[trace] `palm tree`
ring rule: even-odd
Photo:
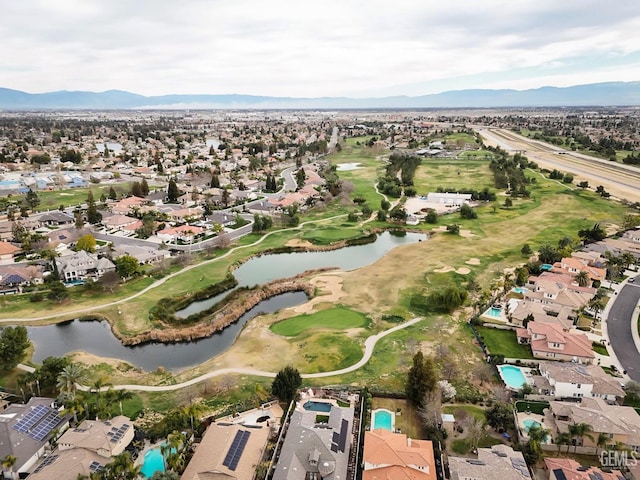
[[[184,412],[190,419],[191,427],[191,431],[194,432],[194,419],[200,416],[207,409],[204,405],[200,403],[192,403],[184,408]]]
[[[593,436],[589,433],[593,432],[593,429],[591,425],[583,423],[580,423],[576,425],[576,430],[577,436],[581,439],[580,443],[583,444],[584,437],[588,437],[589,438],[593,441]],[[577,443],[574,449],[574,453],[576,452],[577,448]]]
[[[125,451],[121,454],[115,457],[113,462],[105,466],[105,472],[106,476],[104,478],[123,480],[134,480],[139,478],[141,466],[136,466],[129,453]]]
[[[574,278],[575,282],[581,287],[588,287],[591,282],[590,276],[589,275],[587,271],[581,270]]]
[[[570,424],[568,427],[568,433],[571,439],[571,443],[577,448],[577,443],[576,439],[579,435],[579,430],[577,424]]]
[[[533,452],[537,454],[542,454],[541,443],[545,441],[549,434],[549,430],[545,429],[538,425],[535,425],[530,427],[529,431],[526,433],[529,438],[529,444]]]
[[[567,432],[560,432],[555,438],[554,440],[558,448],[558,456],[559,456],[562,444],[563,445],[567,445],[567,452],[572,439],[571,435]]]
[[[102,413],[101,396],[102,391],[104,387],[107,387],[111,385],[107,377],[101,377],[94,381],[91,387],[91,392],[96,394],[96,406],[97,412]]]
[[[107,391],[108,398],[109,396],[113,402],[118,402],[121,416],[123,414],[123,401],[133,398],[133,393],[124,389],[119,389],[115,390],[111,388]]]
[[[598,457],[600,453],[600,448],[605,448],[610,439],[609,435],[604,433],[599,433],[596,441],[597,453]]]
[[[167,444],[169,448],[169,452],[167,462],[170,468],[175,471],[181,470],[184,463],[184,459],[182,453],[186,445],[186,439],[185,435],[177,431],[175,431],[167,436]]]
[[[77,390],[77,384],[80,383],[84,380],[86,374],[84,369],[80,364],[72,363],[64,368],[58,377],[57,388],[61,391],[69,394],[73,397],[75,397]]]
[[[2,460],[2,465],[3,469],[9,469],[11,478],[15,478],[15,476],[13,468],[18,458],[10,454],[7,454]]]
[[[74,397],[70,397],[65,403],[64,401],[65,409],[63,410],[63,414],[71,413],[73,414],[74,424],[77,425],[78,423],[78,414],[82,414],[85,410],[85,405],[86,399],[82,395],[77,395]]]

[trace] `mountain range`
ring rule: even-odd
[[[93,110],[124,109],[411,109],[436,108],[547,107],[606,106],[640,106],[640,82],[607,82],[564,87],[546,87],[524,90],[500,89],[467,89],[420,96],[393,96],[373,98],[327,97],[304,98],[292,97],[277,97],[233,94],[207,95],[178,94],[158,96],[145,96],[118,90],[111,90],[103,92],[73,91],[60,91],[34,94],[0,87],[0,109],[9,110],[81,109]]]

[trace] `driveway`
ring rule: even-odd
[[[635,282],[640,282],[640,276],[638,276],[634,283],[629,283],[622,288],[617,296],[614,297],[614,302],[609,311],[607,322],[608,333],[612,348],[621,364],[631,379],[640,382],[640,354],[633,339],[632,328],[636,328],[636,318],[634,318],[634,310],[640,300],[640,286]]]

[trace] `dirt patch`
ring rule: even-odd
[[[472,238],[476,236],[476,235],[471,232],[470,230],[466,230],[460,229],[459,234],[459,236],[466,238]],[[440,226],[434,229],[433,230],[433,231],[438,232],[446,232],[446,226]]]
[[[306,240],[303,240],[295,238],[286,242],[285,246],[290,247],[298,247],[311,248],[315,246],[310,242]]]
[[[473,257],[475,258],[471,258],[465,262],[466,264],[471,265],[479,265],[481,264],[480,259]]]
[[[311,313],[317,304],[330,302],[333,303],[347,295],[343,290],[343,279],[341,274],[334,274],[336,273],[328,275],[319,275],[311,279],[309,283],[319,291],[316,297],[305,303],[294,308],[295,314],[300,314]]]

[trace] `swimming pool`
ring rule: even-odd
[[[521,294],[527,293],[526,292],[529,290],[525,287],[514,287],[513,290],[513,292]]]
[[[538,422],[532,419],[525,419],[523,422],[524,427],[527,432],[533,427],[537,427],[539,428],[543,426]]]
[[[165,471],[164,459],[161,452],[161,448],[162,447],[158,446],[147,451],[144,457],[144,462],[141,468],[141,473],[145,478],[149,478],[153,476],[156,471],[163,472]]]
[[[510,365],[499,365],[498,369],[505,384],[508,387],[515,390],[522,388],[523,384],[527,383],[525,376],[522,369],[518,367]]]
[[[306,410],[329,413],[332,408],[332,404],[327,402],[321,402],[309,400],[302,407]]]
[[[379,429],[384,429],[389,431],[393,431],[394,427],[394,417],[392,412],[386,409],[377,409],[372,411],[372,417],[371,426],[372,430]]]
[[[501,316],[502,310],[499,308],[493,307],[491,307],[485,311],[483,315],[495,318],[499,318]]]

